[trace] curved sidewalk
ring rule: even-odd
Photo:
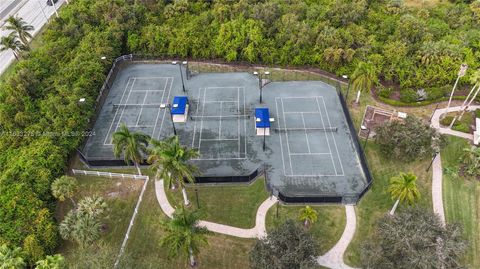
[[[343,233],[341,237],[334,247],[333,247],[325,254],[317,258],[317,263],[323,266],[335,269],[355,269],[343,263],[343,257],[346,250],[348,246],[352,240],[356,230],[356,217],[355,210],[353,205],[345,205],[346,213],[346,225]]]
[[[443,201],[443,170],[441,162],[441,156],[439,152],[432,165],[432,199],[433,209],[434,213],[439,216],[443,224],[446,224],[445,217]],[[447,113],[447,109],[443,108],[444,109],[437,109],[432,117],[431,126],[436,129],[442,134],[452,135],[474,141],[473,140],[473,135],[453,130],[440,126],[440,119],[441,115]],[[460,111],[462,107],[459,106],[455,107],[449,107],[448,112],[453,112]],[[468,111],[477,110],[480,106],[477,105],[468,107]]]
[[[262,203],[257,210],[255,227],[248,229],[244,229],[226,225],[200,220],[199,225],[204,227],[213,232],[244,238],[260,238],[266,236],[266,230],[265,221],[266,215],[270,207],[272,207],[278,201],[276,197],[272,196]],[[171,218],[175,210],[171,205],[168,200],[165,191],[164,187],[163,180],[155,181],[155,188],[156,196],[162,210],[167,216]]]

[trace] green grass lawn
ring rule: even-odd
[[[74,199],[77,201],[84,197],[96,194],[105,198],[109,208],[105,222],[107,229],[100,239],[101,242],[105,243],[110,247],[118,252],[126,231],[142,186],[144,182],[140,180],[120,179],[113,179],[89,176],[77,176],[79,185],[79,189]],[[71,266],[77,263],[73,254],[78,246],[68,241],[62,241],[58,251],[66,256],[67,261]],[[61,220],[66,213],[72,208],[70,201],[66,201],[57,203],[56,218]],[[111,260],[113,266],[115,256]]]
[[[312,234],[320,242],[320,253],[323,254],[327,252],[331,247],[333,247],[340,238],[344,229],[346,221],[345,210],[343,206],[337,205],[324,205],[320,206],[312,206],[318,213],[318,220],[309,229]],[[266,222],[268,232],[279,224],[282,223],[287,219],[297,220],[298,218],[300,209],[305,206],[280,205],[278,208],[278,219],[277,216],[277,210],[276,206],[272,207],[268,212]]]
[[[428,159],[407,164],[394,160],[385,159],[380,153],[379,147],[373,143],[369,143],[366,152],[372,174],[374,179],[372,187],[359,202],[356,209],[357,217],[357,230],[353,239],[346,252],[344,257],[346,263],[352,266],[360,266],[360,256],[361,244],[372,235],[376,222],[385,214],[390,210],[394,203],[391,199],[387,191],[388,184],[391,177],[396,175],[400,172],[413,172],[418,178],[417,184],[421,194],[421,199],[416,203],[423,207],[431,209],[431,169],[429,173],[425,171],[430,162]],[[397,210],[400,212],[405,205],[400,204]]]
[[[469,242],[469,248],[465,256],[465,263],[468,268],[480,268],[480,197],[480,181],[471,177],[455,176],[448,173],[444,173],[443,182],[443,195],[444,205],[447,222],[452,223],[456,222],[463,225],[465,237]],[[459,159],[462,155],[462,149],[471,145],[464,139],[455,137],[448,137],[448,145],[441,152],[443,168],[458,168],[460,163]]]
[[[265,201],[270,196],[266,190],[264,178],[260,178],[248,185],[243,184],[231,185],[222,185],[210,186],[206,185],[188,186],[187,189],[188,197],[191,202],[191,206],[197,208],[195,192],[196,187],[198,190],[198,194],[200,209],[204,215],[204,219],[210,221],[242,228],[251,228],[255,226],[255,219],[257,210],[261,203]],[[165,189],[171,205],[179,205],[184,202],[180,189],[172,190]]]
[[[119,267],[124,268],[190,268],[185,257],[178,257],[174,259],[168,259],[166,255],[166,250],[160,246],[160,241],[164,234],[163,230],[160,223],[166,217],[161,210],[155,195],[153,181],[151,181],[145,194],[144,199],[139,210],[138,217],[132,230],[128,244],[125,252],[128,264]],[[213,234],[208,237],[209,245],[203,248],[198,258],[199,264],[197,268],[219,269],[228,268],[248,268],[248,253],[254,243],[254,239],[243,239],[217,234]]]

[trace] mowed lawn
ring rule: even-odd
[[[151,180],[139,210],[138,217],[131,232],[129,241],[126,248],[124,257],[119,268],[140,268],[144,269],[151,268],[165,268],[186,269],[190,267],[185,256],[168,259],[166,248],[162,247],[160,243],[162,238],[165,234],[160,222],[166,219],[166,217],[161,210],[155,195],[153,179]],[[202,248],[198,260],[198,268],[218,269],[229,268],[249,268],[248,254],[254,242],[254,239],[244,239],[218,234],[213,234],[208,237],[209,245]]]
[[[368,142],[366,153],[373,179],[373,183],[371,188],[360,201],[356,207],[357,221],[357,229],[355,235],[344,256],[345,262],[350,265],[356,267],[360,266],[360,254],[362,243],[372,236],[377,222],[381,217],[388,213],[394,203],[387,191],[390,178],[396,175],[400,172],[413,172],[418,178],[417,185],[421,194],[421,198],[416,204],[432,211],[431,192],[431,169],[427,174],[426,170],[431,160],[429,159],[415,161],[411,163],[403,163],[397,160],[390,160],[384,157],[381,153],[378,146],[372,142]],[[396,212],[401,211],[406,205],[400,204]]]
[[[257,210],[261,203],[265,201],[270,196],[266,189],[264,178],[259,178],[249,184],[237,184],[233,185],[229,184],[219,185],[188,185],[187,188],[188,197],[191,203],[191,207],[197,208],[195,189],[198,191],[198,200],[200,208],[205,220],[246,229],[254,227]],[[165,188],[167,195],[171,204],[175,206],[180,206],[183,202],[183,197],[180,189],[170,190]]]
[[[340,205],[321,205],[317,206],[312,206],[318,213],[318,217],[317,221],[309,227],[309,230],[318,241],[320,246],[320,254],[326,253],[329,249],[333,247],[340,238],[344,230],[346,221],[345,208]],[[300,225],[304,224],[298,220],[300,210],[305,207],[298,205],[280,205],[278,208],[278,218],[277,215],[277,207],[275,204],[268,212],[266,222],[268,232],[288,219],[296,220]]]
[[[443,180],[443,196],[446,218],[448,223],[459,223],[463,225],[465,237],[469,242],[469,247],[465,257],[465,265],[469,268],[480,268],[480,180],[471,177],[457,176],[448,173],[444,173]],[[441,151],[442,163],[442,167],[447,168],[454,169],[459,167],[463,149],[471,145],[464,139],[456,137],[448,137],[448,146]]]

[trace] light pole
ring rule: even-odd
[[[262,103],[263,99],[263,93],[262,95],[263,89],[263,79],[270,75],[270,73],[269,71],[265,71],[263,74],[256,71],[252,73],[258,77],[259,82],[260,98],[260,103]]]
[[[453,95],[458,83],[459,79],[464,76],[468,67],[468,65],[466,64],[461,64],[460,68],[458,72],[456,81],[455,82],[450,96],[449,99],[446,110],[445,109],[445,114],[441,114],[444,115],[448,114],[448,112],[451,102]],[[442,119],[444,117],[443,115]]]
[[[163,109],[168,108],[170,115],[170,116],[172,123],[174,134],[176,137],[177,133],[174,120],[173,121],[173,116],[171,108],[171,105],[169,104],[161,104],[160,107],[161,108]]]
[[[426,172],[428,172],[433,163],[439,152],[436,151],[434,154],[430,163],[426,170]]]
[[[364,152],[366,152],[366,148],[370,133],[371,129],[363,125],[361,125],[361,130],[366,131],[367,131],[367,136],[365,140],[363,148]]]
[[[197,209],[200,209],[199,200],[198,193],[198,189],[196,186],[195,191],[196,197]]]
[[[347,89],[345,100],[347,103],[348,105],[348,98],[350,87],[350,80],[349,80],[347,75],[342,75],[342,79],[343,78],[347,80],[348,80],[348,84]]]
[[[186,69],[185,74],[186,72],[186,78],[188,81],[189,77],[189,68],[188,61],[183,61],[183,63],[181,64],[185,65]]]

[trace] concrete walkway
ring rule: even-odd
[[[353,205],[345,205],[346,213],[346,225],[343,233],[341,237],[334,247],[333,247],[325,254],[317,258],[317,262],[321,265],[327,267],[335,269],[354,269],[343,262],[343,257],[346,250],[348,246],[352,240],[356,230],[356,217],[355,210]]]
[[[443,191],[442,189],[443,185],[442,181],[443,177],[443,170],[441,162],[441,157],[440,152],[436,157],[432,165],[432,197],[433,209],[434,213],[438,215],[445,226],[445,222],[446,224],[443,202]],[[456,131],[440,126],[440,119],[441,115],[447,113],[447,109],[443,108],[444,109],[437,109],[432,117],[431,126],[439,131],[440,133],[459,137],[471,140],[473,141],[473,136],[474,135]],[[462,107],[459,106],[455,107],[449,107],[448,112],[453,112],[460,111]],[[468,111],[477,110],[480,106],[477,105],[468,107]]]
[[[254,228],[248,229],[244,229],[226,225],[201,220],[198,226],[202,226],[213,232],[219,233],[242,238],[261,238],[266,236],[266,230],[265,221],[266,215],[269,209],[278,201],[276,197],[272,196],[260,205],[257,211],[256,218],[256,223]],[[155,181],[155,188],[156,196],[162,210],[167,216],[171,218],[175,210],[171,205],[168,200],[165,191],[164,187],[163,180],[158,180],[160,181]]]

